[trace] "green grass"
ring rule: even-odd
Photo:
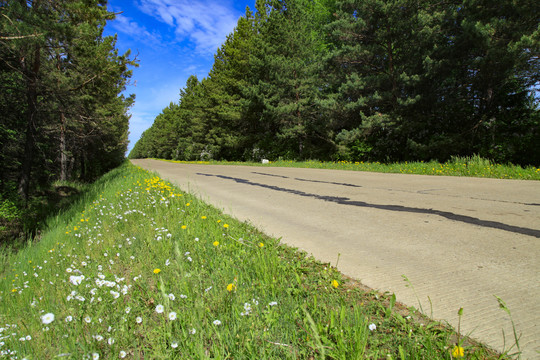
[[[416,312],[397,303],[393,295],[376,293],[345,277],[329,264],[320,263],[245,224],[234,220],[145,170],[127,164],[106,175],[82,194],[78,203],[49,222],[49,229],[38,243],[29,245],[15,254],[0,253],[0,357],[25,359],[48,359],[57,358],[82,359],[329,359],[450,359],[457,340],[465,349],[465,356],[470,359],[495,359],[503,356],[492,353],[480,345],[460,338],[448,327],[427,320]]]
[[[488,160],[477,156],[469,157],[455,157],[450,161],[443,163],[433,161],[429,162],[415,162],[393,163],[386,164],[377,162],[352,162],[348,161],[328,162],[324,162],[313,160],[303,162],[282,160],[274,161],[264,165],[260,163],[248,162],[199,161],[188,162],[184,161],[164,160],[179,163],[213,164],[234,165],[265,166],[310,168],[346,170],[388,173],[396,173],[426,175],[449,176],[461,176],[487,178],[534,180],[540,180],[540,169],[533,166],[524,168],[518,165],[506,164],[495,164]]]

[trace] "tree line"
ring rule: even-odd
[[[213,66],[207,77],[201,80],[191,75],[181,92],[178,103],[172,103],[157,116],[152,126],[142,134],[130,154],[131,158],[153,157],[182,160],[255,160],[266,158],[368,161],[447,160],[451,157],[477,154],[495,161],[539,165],[540,161],[540,117],[537,94],[540,72],[539,21],[540,5],[537,1],[487,0],[257,0],[254,12],[248,8],[224,43],[216,52]]]
[[[49,189],[54,181],[79,180],[88,181],[119,165],[126,157],[129,116],[127,112],[135,98],[121,95],[131,75],[130,67],[137,65],[128,53],[120,54],[116,48],[116,38],[102,36],[107,21],[114,19],[115,15],[108,11],[106,0],[9,0],[0,2],[0,208],[0,230],[4,229],[5,219],[9,214],[28,207],[28,203]]]
[[[35,0],[30,1],[4,1],[0,10],[0,112],[2,120],[0,126],[0,193],[16,192],[23,198],[27,198],[35,190],[57,180],[81,179],[86,180],[94,178],[123,161],[127,148],[128,116],[127,111],[135,99],[120,95],[131,75],[130,66],[137,65],[129,57],[129,53],[119,55],[114,37],[104,37],[103,32],[106,21],[115,18],[107,9],[105,0],[72,1],[68,0]]]

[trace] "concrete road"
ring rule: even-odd
[[[284,243],[303,249],[320,260],[334,264],[341,253],[338,270],[372,288],[395,293],[400,302],[423,309],[426,314],[457,327],[459,307],[465,308],[461,326],[463,332],[501,351],[506,341],[506,347],[514,343],[510,318],[498,305],[494,295],[501,297],[510,309],[520,337],[520,345],[525,359],[540,359],[540,181],[526,181],[372,173],[311,169],[176,164],[151,160],[133,160],[134,164],[157,172],[163,177],[241,220],[249,222],[268,234],[281,238]],[[401,275],[407,276],[414,288],[408,287]]]

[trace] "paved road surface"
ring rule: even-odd
[[[540,182],[527,181],[371,173],[312,169],[176,164],[151,160],[133,160],[134,164],[157,172],[163,177],[241,220],[248,221],[271,236],[282,237],[283,242],[307,251],[320,260],[334,264],[340,252],[339,270],[372,288],[396,293],[398,301],[418,308],[418,300],[428,316],[432,305],[434,319],[447,321],[457,328],[457,311],[463,306],[462,331],[499,350],[504,346],[503,329],[507,345],[514,343],[510,318],[499,307],[494,295],[501,297],[507,304],[521,336],[520,343],[525,359],[540,359]],[[402,274],[409,278],[417,295],[405,283]]]

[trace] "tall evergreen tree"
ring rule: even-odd
[[[38,183],[46,184],[55,179],[67,179],[69,168],[83,177],[97,175],[122,161],[127,144],[127,129],[128,119],[126,112],[133,99],[120,96],[131,73],[127,68],[135,63],[128,58],[129,54],[118,55],[113,38],[103,38],[102,34],[106,20],[115,17],[106,10],[106,1],[92,0],[81,2],[67,1],[36,0],[32,1],[9,1],[1,8],[0,47],[2,78],[8,79],[9,92],[2,92],[0,103],[2,110],[17,110],[7,123],[9,128],[3,127],[10,136],[1,146],[17,150],[17,157],[10,162],[17,164],[19,194],[24,200]],[[13,183],[14,173],[2,174],[2,184]],[[87,161],[97,156],[101,157],[101,163]]]
[[[272,156],[283,156],[291,158],[305,158],[324,153],[325,145],[325,122],[321,120],[318,102],[319,91],[322,86],[320,82],[321,58],[319,43],[313,33],[316,30],[312,21],[312,13],[308,10],[307,1],[297,0],[286,1],[257,1],[257,28],[258,36],[254,42],[250,62],[250,73],[249,84],[245,91],[248,100],[246,114],[256,141],[253,146]]]

